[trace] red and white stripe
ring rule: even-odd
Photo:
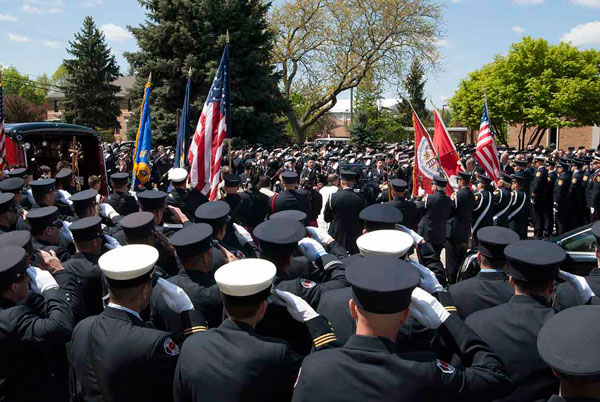
[[[221,115],[219,102],[208,102],[204,105],[188,154],[188,161],[190,165],[190,185],[208,196],[209,200],[212,201],[216,198],[218,191],[218,186],[220,179],[220,170],[223,142],[227,135],[226,124],[226,115]]]
[[[500,166],[496,144],[490,128],[490,124],[489,120],[484,120],[481,124],[477,143],[475,156],[478,161],[486,172],[488,176],[496,182],[500,175]]]

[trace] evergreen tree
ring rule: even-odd
[[[120,76],[119,68],[105,40],[104,34],[98,30],[91,16],[85,18],[82,30],[75,34],[75,40],[69,43],[68,53],[73,56],[73,59],[63,61],[66,71],[66,97],[64,118],[67,122],[100,129],[110,129],[120,127],[117,118],[120,114],[119,102],[116,95],[121,88],[112,84],[115,79]]]
[[[230,35],[230,68],[232,123],[232,136],[264,143],[276,141],[282,134],[282,125],[276,121],[286,105],[278,89],[279,76],[270,62],[270,54],[273,44],[273,32],[269,29],[267,17],[270,4],[260,0],[138,0],[147,10],[147,23],[130,29],[137,40],[140,52],[124,54],[131,66],[137,71],[138,79],[131,95],[135,105],[141,103],[144,81],[151,71],[153,79],[152,103],[153,137],[161,143],[175,144],[177,114],[183,103],[188,69],[192,67],[191,104],[190,125],[193,134],[224,48],[227,29]],[[137,126],[137,122],[131,125],[133,131]]]
[[[351,134],[351,140],[352,144],[360,147],[364,147],[368,146],[371,147],[377,144],[377,140],[376,135],[369,123],[369,118],[368,113],[364,111],[357,112],[356,122],[351,126],[349,130]]]
[[[418,116],[419,116],[425,125],[429,125],[427,123],[430,119],[430,113],[426,107],[426,102],[424,92],[424,87],[426,82],[424,69],[421,64],[417,59],[413,59],[410,70],[403,83],[404,95],[409,100]],[[406,102],[401,102],[398,106],[398,111],[402,123],[407,127],[412,127],[412,111],[409,104]]]

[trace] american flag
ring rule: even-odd
[[[475,157],[486,172],[496,183],[500,175],[500,166],[496,144],[488,112],[487,99],[484,103],[483,115],[482,114],[476,149]]]
[[[0,70],[0,169],[3,169],[5,167],[6,155],[5,139],[4,116],[3,93],[2,86],[2,74]]]
[[[205,103],[188,152],[188,161],[190,165],[190,185],[209,197],[212,202],[217,196],[223,144],[225,138],[230,136],[229,111],[229,71],[228,60],[229,44],[226,44],[216,75],[212,83],[207,99]]]

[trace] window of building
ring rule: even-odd
[[[54,100],[54,112],[57,113],[59,112],[59,109],[58,100]]]

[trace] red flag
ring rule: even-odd
[[[460,160],[453,142],[437,109],[434,109],[434,131],[433,146],[439,157],[443,169],[448,177],[456,176],[462,169],[459,163]]]
[[[438,175],[440,170],[439,164],[435,152],[433,151],[432,144],[429,134],[413,109],[413,124],[415,135],[413,181],[413,196],[419,196],[419,189],[423,189],[427,195],[432,193],[431,185],[434,175]]]

